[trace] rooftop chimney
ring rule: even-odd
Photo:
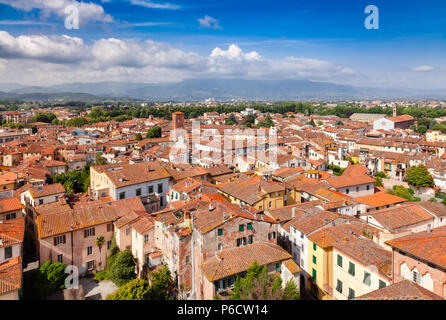
[[[431,227],[431,226],[429,223],[427,226],[427,232],[430,233],[432,232]]]
[[[291,217],[294,218],[295,218],[295,209],[297,208],[293,207],[292,208],[292,213]]]

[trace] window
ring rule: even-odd
[[[12,246],[8,246],[10,247],[5,247],[4,251],[5,257],[5,259],[9,259],[12,258]]]
[[[364,271],[364,274],[363,283],[369,286],[370,286],[371,282],[371,274],[368,272]]]
[[[107,240],[107,249],[110,249],[112,242],[110,239],[108,242]]]
[[[222,249],[222,245],[220,242],[218,245],[218,251],[221,251]]]
[[[359,186],[356,187],[356,192],[360,191],[359,190]]]
[[[8,220],[15,219],[16,217],[16,213],[9,213],[11,214],[6,214],[6,220]]]
[[[276,263],[275,268],[276,272],[280,272],[280,263]]]
[[[349,288],[348,300],[349,299],[354,299],[355,297],[355,291],[353,289]]]
[[[384,281],[380,280],[379,281],[379,289],[385,288],[386,287],[386,283]]]
[[[366,189],[369,190],[370,190],[370,185],[367,185]]]
[[[342,293],[342,280],[341,282],[338,278],[337,280],[337,284],[336,289],[339,293]]]
[[[253,236],[251,235],[249,236],[248,237],[248,244],[252,244],[253,242]]]
[[[342,256],[338,254],[337,257],[337,265],[342,268],[343,266],[343,261]]]
[[[126,231],[126,235],[129,235],[130,233],[130,228],[127,228]]]
[[[252,223],[247,223],[247,230],[252,230]]]
[[[350,194],[348,193],[350,192],[348,188],[346,190],[346,194]]]
[[[114,228],[113,223],[109,223],[108,225],[107,223],[107,232],[110,232],[114,230]]]
[[[241,231],[239,232],[244,231],[244,224],[240,224],[239,227],[239,231]]]
[[[54,237],[54,246],[58,246],[57,245],[66,243],[66,239],[65,235],[61,235],[61,236]]]
[[[237,240],[237,247],[239,247],[242,243],[242,239],[240,238],[238,239]]]
[[[313,282],[316,282],[317,277],[317,273],[315,269],[312,269],[312,274]]]
[[[315,243],[313,243],[313,250],[316,251],[317,249],[317,247]]]
[[[144,237],[144,241],[145,243],[149,241],[149,234],[145,234]]]
[[[39,205],[42,205],[43,203],[43,199],[39,199]]]
[[[186,256],[185,261],[186,259],[186,264],[188,264],[190,259],[190,256]]]
[[[163,184],[161,183],[159,184],[158,185],[158,193],[162,193],[163,191]]]
[[[151,194],[153,193],[153,186],[148,186],[148,193]]]
[[[125,192],[121,192],[120,194],[119,192],[119,199],[122,200],[120,199],[125,199]]]
[[[88,246],[87,249],[87,255],[91,255],[92,253],[92,246]]]
[[[94,269],[95,263],[95,261],[90,261],[88,262],[87,263],[87,269],[90,270]]]
[[[355,265],[351,262],[349,262],[349,266],[348,273],[352,275],[353,277],[355,274]]]
[[[417,271],[413,271],[413,281],[419,285],[421,286],[421,276]]]
[[[217,232],[218,237],[219,236],[223,235],[223,229],[218,229]]]
[[[62,254],[58,254],[57,257],[57,261],[61,263],[63,263],[63,255]]]
[[[316,256],[313,255],[312,260],[315,265],[316,263],[317,259],[316,261]]]
[[[243,245],[246,245],[247,244],[247,240],[246,237],[243,237]]]
[[[85,239],[87,237],[94,236],[95,234],[95,228],[91,228],[89,229],[85,229],[84,231],[84,235]]]
[[[140,196],[142,192],[141,188],[137,188],[139,189],[136,189],[136,196]]]
[[[270,200],[269,204],[269,208],[273,207],[272,206],[272,202]]]

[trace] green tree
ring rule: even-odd
[[[118,247],[116,241],[116,239],[113,235],[112,242],[109,249],[108,250],[108,254],[106,264],[106,269],[108,273],[111,273],[111,270],[113,265],[116,260],[117,255],[121,252],[120,251]]]
[[[98,236],[95,241],[95,243],[98,248],[100,253],[100,257],[98,258],[100,258],[99,265],[101,268],[102,264],[102,257],[101,252],[103,244],[104,246],[105,240],[103,236]]]
[[[31,130],[32,128],[32,134],[36,134],[38,131],[37,127],[36,126],[32,126]]]
[[[53,113],[37,113],[37,114],[33,116],[30,120],[31,124],[33,122],[40,122],[51,123],[54,119],[58,119],[57,118]]]
[[[297,288],[293,282],[287,283],[285,287],[286,290],[282,289],[282,280],[280,276],[276,277],[270,274],[268,274],[266,266],[260,266],[256,261],[247,269],[247,274],[245,278],[237,278],[234,284],[234,288],[230,295],[230,300],[275,300],[298,299],[300,298]]]
[[[270,128],[274,126],[274,123],[270,115],[268,113],[265,118],[263,120],[258,122],[257,127],[258,128]]]
[[[95,164],[98,165],[102,165],[107,163],[107,160],[102,157],[102,152],[97,152],[96,155]]]
[[[82,117],[76,117],[71,119],[66,122],[66,126],[71,127],[81,127],[88,123],[88,120],[86,118]]]
[[[376,176],[375,179],[375,186],[378,187],[383,187],[383,178],[379,176]]]
[[[111,268],[110,278],[117,286],[121,286],[127,283],[136,277],[135,268],[135,262],[133,258],[132,254],[130,250],[126,249],[125,251],[119,252]]]
[[[414,197],[414,190],[409,188],[406,188],[402,186],[394,185],[392,190],[389,190],[388,193],[402,198],[406,199],[410,202],[414,202],[422,200],[418,197]]]
[[[308,124],[306,125],[311,125],[313,127],[317,126],[316,125],[313,119],[312,119],[306,123]]]
[[[40,266],[40,268],[34,270],[34,289],[37,294],[41,297],[46,296],[54,292],[65,289],[64,283],[66,278],[69,275],[65,273],[66,265],[62,263],[58,262],[53,263],[48,260]]]
[[[160,138],[162,135],[162,131],[160,127],[159,126],[155,126],[151,128],[147,131],[146,138]]]
[[[433,187],[434,183],[433,178],[424,165],[421,164],[416,167],[411,167],[407,170],[406,175],[406,182],[415,187]]]
[[[141,141],[142,140],[142,136],[141,133],[137,133],[135,138],[137,142],[138,141]]]
[[[234,114],[232,113],[231,113],[228,118],[225,122],[226,125],[236,125],[238,123]]]
[[[417,130],[417,132],[424,135],[427,131],[427,129],[426,125],[418,125]]]
[[[173,282],[170,271],[165,264],[159,271],[149,272],[148,278],[150,285],[151,290],[150,299],[153,300],[171,300],[170,292],[173,284]]]
[[[141,279],[137,278],[130,281],[122,286],[114,293],[107,296],[106,300],[150,300],[150,286],[148,281]]]

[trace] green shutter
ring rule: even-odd
[[[379,289],[385,288],[386,287],[386,283],[384,281],[380,280],[379,281]]]
[[[342,268],[343,266],[343,261],[342,256],[338,254],[337,257],[337,265]]]
[[[247,226],[247,230],[252,230],[252,223],[248,223]]]
[[[317,273],[315,269],[312,269],[312,274],[313,282],[316,282],[317,277]]]
[[[353,289],[349,288],[349,292],[348,299],[354,299],[355,297],[355,291]]]
[[[369,286],[370,286],[371,282],[371,274],[368,272],[364,271],[364,276],[363,283]]]
[[[316,256],[313,255],[313,263],[316,264],[316,260],[317,262],[316,257]]]
[[[348,269],[349,275],[350,273],[353,277],[355,274],[355,265],[351,262],[349,262],[349,271]]]
[[[223,229],[218,229],[218,234],[217,232],[218,236],[224,235],[223,234]]]
[[[313,243],[313,250],[316,251],[317,249],[317,247],[315,243]]]
[[[337,285],[336,290],[341,293],[342,293],[342,280],[341,282],[338,278],[337,283]]]
[[[239,231],[244,231],[244,226],[245,225],[241,224],[239,226]]]
[[[251,244],[253,243],[253,236],[251,235],[249,236],[248,237],[248,243]]]

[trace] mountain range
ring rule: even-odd
[[[340,100],[389,99],[446,99],[446,90],[440,89],[423,90],[419,89],[384,88],[370,88],[324,82],[319,82],[304,80],[254,80],[232,79],[193,79],[174,83],[160,83],[156,84],[133,82],[118,82],[68,83],[50,86],[26,86],[14,83],[0,83],[0,99],[37,100],[57,99],[87,101],[105,99],[135,99],[161,101],[197,101],[212,98],[219,100],[241,99],[248,100]]]

